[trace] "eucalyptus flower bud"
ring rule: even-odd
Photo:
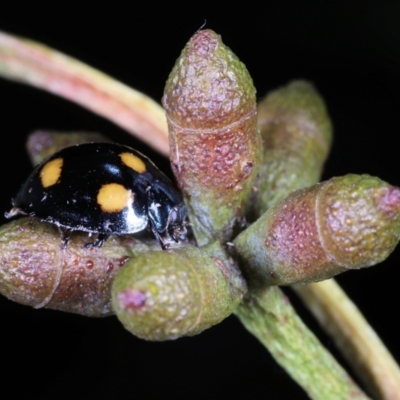
[[[27,151],[33,166],[38,164],[48,156],[66,147],[79,144],[95,142],[111,142],[105,135],[94,132],[63,132],[43,130],[38,130],[31,133],[28,138],[26,145]]]
[[[88,241],[87,233],[74,233],[67,249],[62,249],[60,234],[54,225],[46,223],[30,218],[21,218],[0,227],[0,293],[14,301],[37,308],[42,307],[96,317],[111,315],[113,312],[111,306],[111,284],[116,272],[132,255],[129,249],[133,247],[137,250],[145,246],[131,239],[113,236],[104,244],[102,248],[82,249],[83,244]]]
[[[164,252],[146,252],[128,262],[119,272],[115,278],[112,289],[112,302],[116,314],[126,329],[138,337],[149,340],[160,341],[173,339],[183,336],[192,336],[218,323],[232,313],[240,302],[246,291],[246,284],[235,263],[220,246],[217,242],[202,249],[188,246]]]
[[[226,241],[231,238],[236,227],[242,224],[261,158],[261,139],[257,129],[255,89],[251,78],[246,68],[232,52],[222,42],[220,36],[210,30],[203,30],[196,33],[189,41],[175,65],[166,84],[163,101],[167,116],[169,131],[172,167],[190,210],[194,233],[200,246],[215,240]]]
[[[309,188],[296,191],[264,213],[256,222],[237,237],[234,243],[253,285],[257,286],[272,285],[284,285],[313,282],[329,278],[347,270],[371,266],[383,261],[394,249],[400,239],[400,189],[389,185],[377,178],[366,175],[347,175],[329,180]]]
[[[312,85],[305,81],[293,81],[286,86],[274,91],[266,96],[258,106],[258,126],[263,140],[264,158],[260,167],[255,206],[255,215],[259,216],[278,201],[288,195],[291,191],[316,184],[320,179],[322,168],[328,154],[332,139],[332,126],[323,100]]]

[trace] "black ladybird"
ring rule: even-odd
[[[19,214],[29,215],[58,226],[62,232],[64,248],[68,244],[70,232],[75,230],[99,234],[93,243],[87,243],[84,248],[100,247],[110,235],[132,234],[149,227],[163,249],[169,248],[160,235],[165,234],[177,242],[186,238],[187,210],[180,193],[166,176],[146,157],[132,148],[123,145],[107,143],[91,143],[68,147],[52,155],[36,167],[13,200],[13,207],[6,215],[7,219]]]

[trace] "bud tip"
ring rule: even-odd
[[[131,289],[120,292],[117,296],[119,305],[122,310],[128,311],[135,312],[140,309],[145,305],[147,298],[146,294],[142,291],[134,289]]]

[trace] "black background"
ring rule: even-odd
[[[264,2],[261,9],[246,2],[235,10],[208,8],[200,4],[186,4],[184,9],[147,4],[123,6],[115,2],[91,8],[60,3],[50,8],[1,8],[0,30],[37,40],[75,57],[160,100],[166,78],[181,50],[192,34],[207,20],[206,27],[215,30],[247,66],[252,76],[260,98],[267,92],[299,77],[313,81],[325,99],[334,124],[335,136],[332,153],[325,169],[324,178],[350,173],[368,173],[399,186],[398,161],[399,107],[398,92],[400,88],[400,5],[397,1],[323,2],[315,0],[298,2]],[[164,343],[153,343],[140,340],[125,331],[115,318],[91,319],[49,310],[34,310],[0,297],[2,360],[2,391],[8,399],[20,398],[47,399],[58,397],[109,399],[200,398],[204,396],[259,399],[308,398],[302,391],[233,316],[198,336]],[[31,168],[22,148],[27,134],[38,128],[65,130],[80,129],[100,131],[118,141],[134,146],[145,152],[170,174],[168,162],[109,122],[71,103],[35,89],[0,79],[0,114],[2,187],[0,214],[9,209],[10,201]],[[400,255],[398,249],[382,265],[362,271],[346,273],[338,279],[383,339],[396,358],[400,358],[398,315],[398,271]],[[291,292],[286,291],[312,328],[330,350],[335,351],[331,340],[322,333]]]

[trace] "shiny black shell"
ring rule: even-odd
[[[130,234],[141,231],[148,227],[164,249],[168,247],[160,235],[164,234],[176,241],[186,238],[187,212],[180,193],[166,176],[146,157],[134,149],[123,145],[108,143],[91,143],[68,147],[52,155],[36,167],[13,200],[13,209],[5,216],[10,217],[19,214],[26,214],[54,224],[60,227],[64,234],[64,246],[68,243],[70,231],[76,230],[100,234],[95,242],[89,243],[84,247],[100,247],[110,235]]]

